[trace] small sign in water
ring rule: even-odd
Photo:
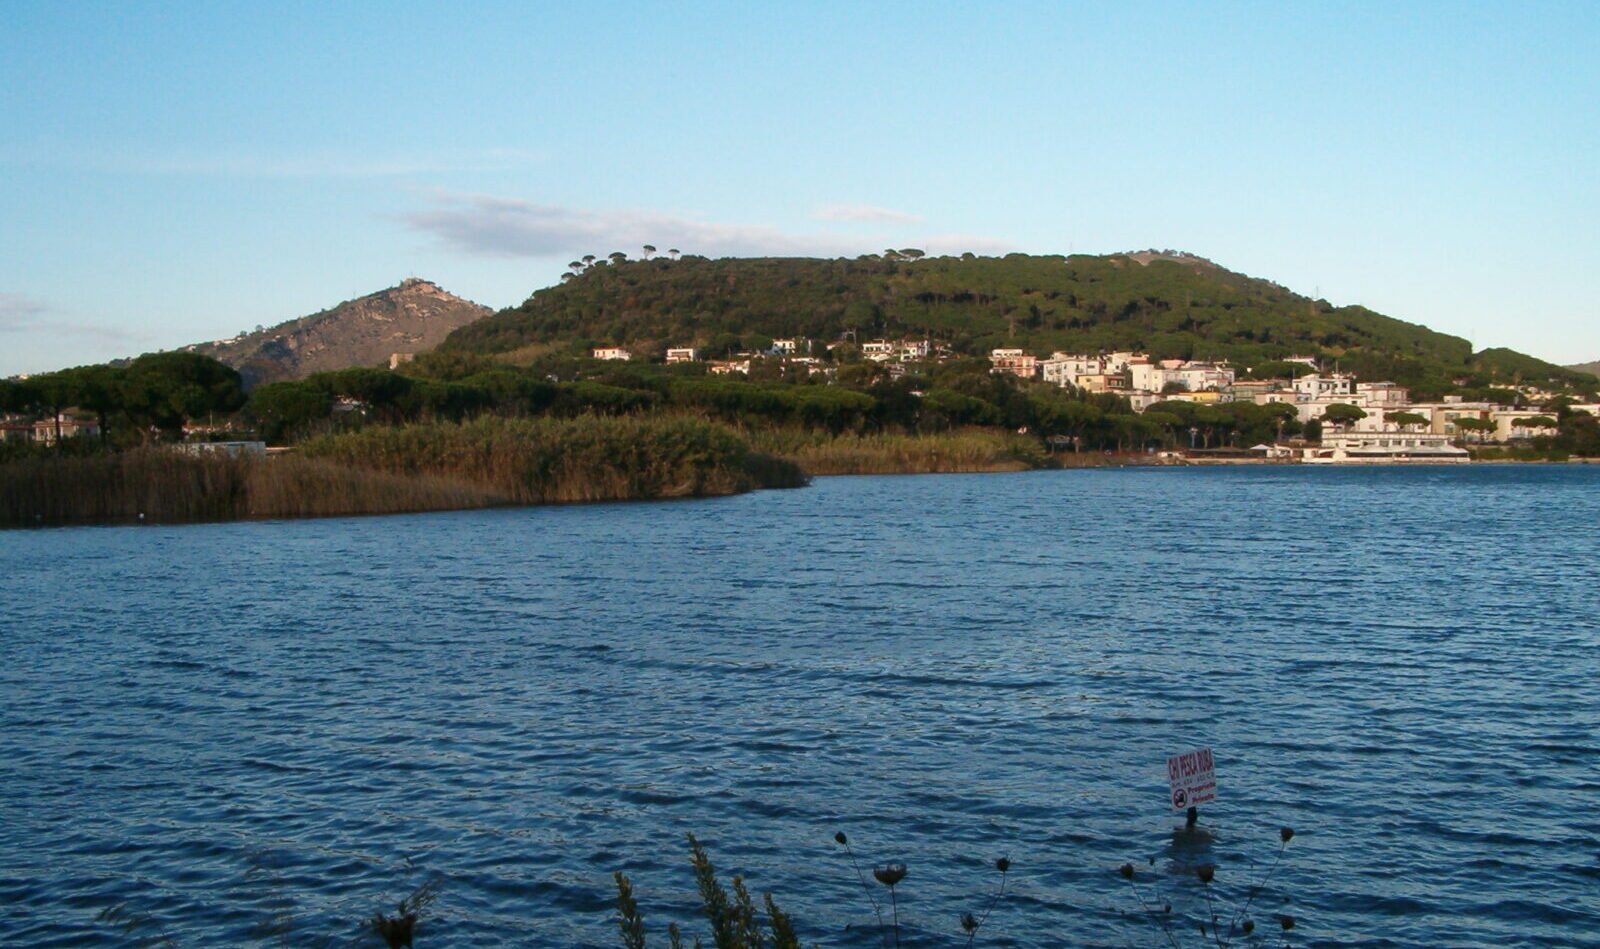
[[[1216,784],[1212,751],[1208,748],[1205,748],[1169,757],[1167,761],[1173,809],[1180,810],[1214,801],[1216,797]]]

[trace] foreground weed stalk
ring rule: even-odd
[[[389,949],[411,949],[417,924],[423,913],[437,898],[443,882],[439,877],[422,884],[398,903],[396,913],[392,917],[380,912],[369,921],[370,929],[384,940]]]
[[[731,895],[716,878],[716,871],[706,851],[693,834],[687,836],[691,851],[691,861],[703,913],[712,928],[712,945],[717,949],[801,949],[791,918],[780,909],[770,894],[765,894],[763,901],[767,917],[765,931],[755,902],[742,877],[733,877]],[[645,949],[646,928],[635,898],[632,883],[620,870],[612,874],[617,887],[618,924],[625,949]],[[675,922],[667,926],[669,949],[683,949],[684,936]],[[703,945],[700,938],[694,935],[692,945],[698,949]]]
[[[1206,905],[1206,918],[1198,927],[1201,937],[1219,949],[1230,949],[1236,939],[1255,938],[1256,922],[1250,915],[1251,908],[1276,874],[1287,846],[1296,834],[1291,827],[1282,827],[1279,832],[1280,845],[1270,865],[1247,891],[1243,899],[1231,911],[1219,912],[1212,885],[1216,875],[1216,865],[1206,864],[1194,867],[1194,875],[1200,886]],[[1158,892],[1149,900],[1138,886],[1134,865],[1126,862],[1119,869],[1145,916],[1157,923],[1168,946],[1181,949],[1181,943],[1169,923],[1171,904],[1161,899]],[[1276,916],[1286,940],[1296,925],[1295,917],[1287,914]]]
[[[875,895],[862,870],[849,844],[846,834],[841,831],[834,834],[834,840],[845,847],[859,880],[873,907],[878,926],[878,931],[882,942],[887,948],[887,936],[881,912],[881,905],[876,899]]]
[[[976,933],[986,922],[1005,892],[1010,864],[1008,857],[999,857],[994,863],[994,867],[1001,873],[1001,883],[981,917],[975,918],[970,912],[964,916],[961,921],[963,929],[968,933],[966,947],[972,947]]]
[[[893,921],[894,942],[896,949],[900,948],[900,929],[898,917],[896,886],[907,876],[908,871],[905,863],[891,862],[874,868],[873,877],[890,890]]]

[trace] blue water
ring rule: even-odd
[[[1275,913],[1296,915],[1295,946],[1600,946],[1600,467],[1479,467],[1441,469],[1163,469],[821,480],[808,489],[713,500],[310,521],[0,533],[0,944],[7,946],[276,945],[356,945],[360,920],[431,878],[444,881],[417,946],[616,946],[610,872],[627,870],[652,927],[694,919],[683,834],[698,833],[720,867],[778,895],[810,944],[878,946],[871,904],[832,834],[844,829],[863,861],[904,859],[911,873],[898,890],[904,945],[959,945],[957,915],[985,904],[1002,853],[1015,865],[979,946],[1164,945],[1115,869],[1128,860],[1172,901],[1186,946],[1205,903],[1188,867],[1217,864],[1216,897],[1231,904],[1274,856],[1280,824],[1299,832],[1252,913],[1276,933]],[[1175,838],[1164,756],[1201,745],[1215,749],[1221,798],[1202,815],[1211,837]]]

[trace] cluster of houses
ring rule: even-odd
[[[705,361],[709,373],[718,375],[749,374],[755,361],[771,359],[806,368],[810,374],[832,376],[835,370],[815,354],[821,351],[831,352],[841,344],[797,337],[774,339],[768,349],[733,353],[726,359],[702,359],[695,348],[668,348],[665,352],[666,364]],[[948,346],[926,338],[893,340],[879,339],[859,343],[858,348],[863,359],[881,365],[889,377],[897,378],[908,372],[912,364],[955,358],[956,353]],[[620,347],[605,347],[591,349],[591,357],[602,360],[632,360],[632,352]]]
[[[715,375],[750,374],[754,360],[777,359],[786,363],[806,367],[811,375],[830,373],[821,359],[810,354],[814,351],[812,341],[801,338],[774,339],[771,347],[764,350],[733,353],[730,358],[704,360],[708,372]],[[698,350],[692,347],[668,348],[665,352],[665,363],[674,364],[701,361]],[[633,358],[632,352],[620,347],[594,348],[590,353],[594,359],[613,361],[627,361]]]
[[[1432,459],[1466,459],[1466,454],[1454,442],[1507,443],[1549,433],[1550,413],[1449,396],[1434,402],[1413,401],[1406,387],[1387,381],[1360,382],[1352,373],[1323,370],[1314,356],[1292,357],[1284,361],[1304,365],[1307,372],[1290,379],[1240,380],[1228,362],[1153,358],[1137,351],[1084,354],[1057,352],[1043,359],[1020,348],[994,348],[990,354],[991,372],[1126,398],[1137,413],[1165,400],[1209,404],[1243,402],[1290,405],[1300,423],[1323,422],[1321,455],[1303,460],[1322,460],[1330,452],[1341,454],[1409,452]],[[881,364],[892,377],[904,374],[912,364],[946,360],[957,355],[947,346],[925,339],[876,339],[858,344],[863,359]],[[796,338],[774,340],[769,349],[705,361],[711,374],[748,374],[754,360],[775,359],[806,366],[814,374],[833,371],[812,354],[823,343]],[[633,354],[619,346],[593,349],[594,359],[630,360]],[[694,348],[669,348],[666,363],[701,361]],[[1528,403],[1539,404],[1556,395],[1531,387],[1518,388]],[[1365,415],[1351,422],[1328,410],[1337,405],[1358,407]],[[1279,454],[1290,450],[1279,446],[1255,446],[1264,453]],[[1600,405],[1574,407],[1600,416]]]
[[[55,417],[30,421],[14,416],[0,416],[0,442],[32,442],[45,445],[55,444],[58,438],[63,440],[81,437],[99,438],[102,428],[97,420],[63,412]],[[195,454],[260,455],[268,452],[264,442],[225,440],[235,432],[228,426],[191,423],[183,427],[185,442],[177,447]]]
[[[99,422],[91,418],[82,418],[63,414],[56,418],[29,421],[19,417],[0,417],[0,442],[36,442],[42,444],[54,444],[58,436],[63,439],[82,436],[98,437],[100,433]]]
[[[1372,460],[1466,461],[1468,455],[1455,440],[1506,443],[1552,433],[1553,418],[1547,412],[1447,396],[1440,401],[1413,401],[1405,387],[1389,381],[1361,382],[1351,373],[1322,372],[1315,357],[1294,357],[1286,361],[1306,365],[1308,372],[1292,379],[1238,380],[1228,363],[1152,358],[1143,353],[1119,352],[1092,355],[1057,352],[1041,360],[1019,349],[1004,348],[991,351],[991,371],[1125,397],[1138,413],[1161,401],[1183,401],[1205,404],[1244,402],[1291,405],[1299,422],[1324,421],[1320,447],[1254,446],[1258,453],[1313,462]],[[1525,400],[1538,405],[1556,394],[1533,387],[1517,387]],[[1342,413],[1328,414],[1332,406],[1349,406],[1362,410],[1363,418],[1335,421]],[[1574,409],[1600,415],[1599,405],[1573,405]]]

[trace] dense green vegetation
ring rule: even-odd
[[[498,363],[476,355],[446,352],[427,355],[402,368],[403,376],[374,370],[352,370],[257,389],[245,410],[267,430],[282,422],[285,435],[353,424],[349,417],[272,419],[258,401],[265,396],[276,402],[293,392],[295,404],[314,402],[317,392],[362,393],[368,418],[391,422],[437,418],[457,419],[485,413],[513,416],[655,413],[706,418],[730,424],[756,439],[781,431],[809,433],[814,458],[816,435],[858,451],[863,436],[953,436],[986,427],[1007,446],[959,470],[983,470],[1044,464],[1045,445],[1056,451],[1131,451],[1190,443],[1191,435],[1207,446],[1252,444],[1301,431],[1290,406],[1237,403],[1213,406],[1184,402],[1159,403],[1143,415],[1133,413],[1125,399],[1109,394],[1093,394],[991,373],[987,359],[963,359],[921,366],[899,379],[890,379],[881,366],[869,363],[840,367],[837,384],[804,375],[750,379],[708,375],[703,364],[616,363],[553,354],[537,357],[524,367]],[[889,461],[876,470],[925,470]],[[1016,444],[1020,435],[1031,447],[1025,451]]]
[[[1594,380],[1506,349],[1473,354],[1467,341],[1358,307],[1336,307],[1186,255],[1036,256],[912,258],[900,254],[849,259],[774,258],[595,261],[560,284],[534,293],[525,303],[456,330],[440,348],[449,352],[531,353],[553,348],[573,353],[597,345],[623,345],[640,355],[658,354],[668,346],[698,345],[715,355],[733,342],[798,336],[821,340],[926,337],[945,343],[959,353],[982,354],[998,346],[1017,346],[1042,356],[1054,351],[1137,350],[1161,357],[1231,360],[1238,367],[1279,372],[1274,363],[1292,355],[1316,355],[1370,380],[1386,379],[1428,391],[1511,380],[1593,384]]]
[[[102,440],[122,445],[143,444],[180,438],[185,422],[233,414],[246,400],[238,372],[207,356],[183,352],[146,354],[124,366],[90,365],[34,376],[24,380],[0,380],[0,412],[53,418],[70,408],[92,415],[99,423]]]

